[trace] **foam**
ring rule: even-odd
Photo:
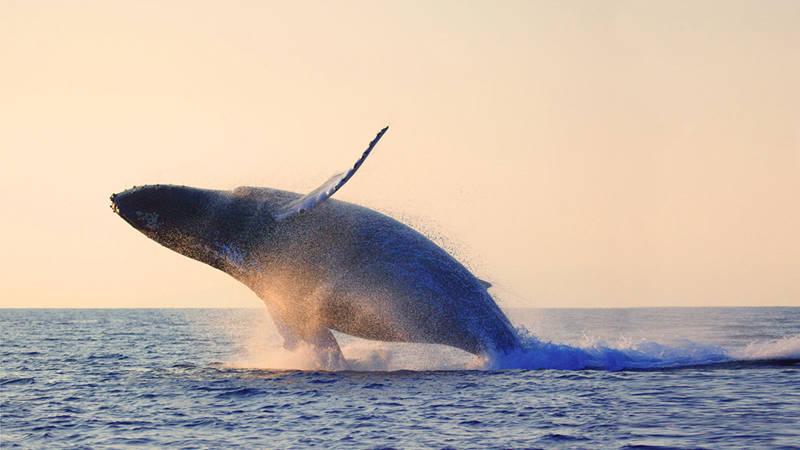
[[[511,370],[515,369],[534,370],[542,369],[573,370],[593,369],[610,371],[673,368],[742,361],[779,360],[800,360],[800,334],[770,341],[754,341],[743,347],[732,348],[679,338],[669,339],[669,344],[644,338],[634,339],[621,335],[612,343],[585,334],[581,341],[570,345],[545,340],[520,327],[517,331],[523,347],[509,354],[491,354],[486,357],[478,357],[458,349],[442,345],[380,342],[356,338],[338,333],[334,333],[347,363],[347,370],[364,371],[394,371],[403,370],[420,371],[443,370]],[[344,367],[331,367],[324,356],[319,356],[310,346],[302,346],[292,351],[281,348],[280,338],[272,327],[259,327],[249,336],[242,336],[240,354],[227,363],[227,367],[279,370],[342,370]]]
[[[555,369],[568,370],[595,369],[615,371],[626,369],[639,369],[673,367],[688,365],[710,364],[730,360],[727,351],[722,347],[685,340],[673,345],[666,345],[656,342],[643,340],[633,343],[622,337],[616,345],[609,345],[599,340],[590,339],[591,343],[586,346],[574,346],[543,341],[520,328],[520,333],[523,344],[522,348],[509,354],[492,354],[484,368],[492,370],[519,369]]]
[[[800,335],[794,335],[785,337],[780,339],[763,341],[755,341],[749,344],[743,349],[731,352],[733,358],[744,360],[800,360]]]

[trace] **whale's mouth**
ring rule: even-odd
[[[109,197],[111,202],[110,207],[114,213],[121,215],[119,208],[115,202],[118,195],[119,194],[113,194]]]
[[[120,198],[120,194],[112,194],[110,197],[110,207],[113,212],[118,215],[130,225],[139,230],[139,225],[135,222],[128,212],[120,208],[119,203]]]

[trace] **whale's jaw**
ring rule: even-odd
[[[149,236],[149,231],[154,231],[159,229],[163,222],[159,220],[161,216],[160,211],[165,208],[157,204],[156,197],[156,192],[162,188],[154,186],[135,187],[132,188],[122,192],[113,194],[110,197],[112,211],[117,214],[133,227]]]
[[[118,215],[130,225],[140,231],[145,232],[146,228],[139,221],[135,220],[136,214],[131,208],[125,206],[125,192],[112,194],[110,197],[111,202],[110,207],[113,212]]]

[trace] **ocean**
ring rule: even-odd
[[[320,371],[306,353],[284,351],[267,312],[261,309],[0,309],[0,445],[4,448],[102,447],[259,448],[421,448],[685,448],[800,447],[800,307],[765,308],[524,309],[509,309],[509,316],[525,336],[526,351],[486,360],[445,346],[372,342],[336,334],[351,370],[336,372]]]

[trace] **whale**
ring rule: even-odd
[[[337,371],[348,367],[332,331],[376,341],[442,344],[485,357],[516,351],[521,341],[511,323],[489,293],[490,284],[474,276],[462,263],[421,233],[395,219],[366,207],[330,198],[356,173],[389,127],[382,128],[355,164],[305,195],[273,188],[242,186],[229,191],[162,184],[139,186],[111,195],[111,209],[134,228],[165,247],[224,272],[247,286],[264,302],[286,349],[310,348],[319,366]]]

